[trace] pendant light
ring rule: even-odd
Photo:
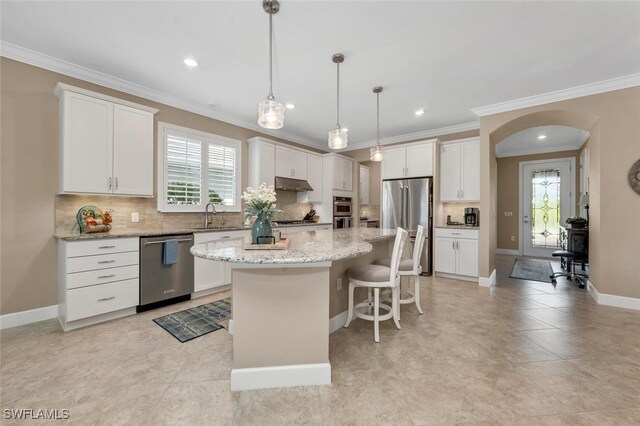
[[[280,102],[276,101],[273,95],[272,86],[272,30],[273,26],[272,21],[273,15],[279,11],[279,2],[276,0],[263,0],[263,8],[269,15],[269,94],[266,100],[260,102],[258,110],[258,125],[267,129],[279,129],[283,127],[284,123],[284,113],[285,107]]]
[[[332,61],[337,64],[337,124],[335,129],[333,129],[328,132],[328,147],[335,150],[346,148],[348,143],[348,137],[347,130],[340,127],[340,79],[339,66],[344,60],[344,55],[340,53],[335,53],[332,58]]]
[[[379,162],[383,160],[383,155],[381,146],[380,141],[380,114],[379,95],[384,89],[380,86],[373,87],[373,91],[376,95],[377,105],[377,141],[375,146],[370,149],[370,160],[372,161]]]

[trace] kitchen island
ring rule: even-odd
[[[332,381],[329,355],[330,312],[340,311],[346,303],[347,292],[331,288],[340,281],[345,289],[348,284],[343,272],[354,264],[371,261],[370,257],[387,256],[396,230],[369,228],[353,228],[349,229],[312,231],[287,234],[292,243],[287,250],[246,250],[244,238],[195,245],[190,251],[194,256],[216,261],[232,262],[232,300],[233,368],[231,374],[231,390],[328,384]],[[344,323],[342,315],[337,315],[338,320]]]

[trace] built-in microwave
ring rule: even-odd
[[[352,217],[352,199],[348,197],[334,197],[333,204],[333,214],[334,218],[337,217]]]
[[[341,217],[334,217],[334,219],[333,228],[336,229],[351,228],[352,224],[352,218],[350,217],[343,216]]]

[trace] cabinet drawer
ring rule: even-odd
[[[78,257],[66,258],[66,272],[69,273],[79,272],[102,269],[112,268],[139,264],[139,251],[134,251],[130,252],[99,255]]]
[[[139,251],[139,238],[118,238],[116,239],[100,239],[83,241],[67,242],[65,247],[66,253],[66,257],[72,257],[96,255],[122,252],[135,251]]]
[[[129,280],[73,289],[67,292],[66,310],[67,312],[67,321],[73,321],[123,309],[138,305],[139,295],[139,282],[137,278]]]
[[[117,267],[113,268],[87,271],[88,272],[79,272],[67,274],[66,279],[66,288],[70,289],[100,284],[139,278],[139,265],[130,265],[132,266]]]
[[[250,230],[239,230],[235,231],[208,232],[204,233],[194,233],[194,244],[199,244],[207,242],[216,241],[226,240],[230,239],[243,238],[247,236],[250,236],[251,232]]]
[[[435,237],[442,237],[464,239],[478,239],[478,229],[459,229],[439,228],[435,228]]]

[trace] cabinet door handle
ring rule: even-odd
[[[117,261],[115,260],[109,260],[107,261],[98,261],[98,264],[103,264],[114,263]]]
[[[453,232],[452,235],[460,235],[460,233],[457,233]]]
[[[117,276],[115,274],[112,274],[108,275],[98,276],[98,279],[104,279],[113,277]]]
[[[229,235],[224,236],[220,237],[220,239],[228,239],[232,237]]]
[[[109,296],[111,297],[101,298],[97,300],[100,302],[116,299],[115,298],[115,296]]]
[[[460,190],[460,196],[461,200],[464,196],[463,193],[464,195],[464,191],[462,190]]]
[[[455,250],[455,241],[452,241],[452,250]]]
[[[117,246],[113,245],[107,245],[105,246],[99,246],[98,249],[107,249],[114,248]]]
[[[108,180],[108,189],[111,190],[112,188],[112,177],[109,177]]]
[[[115,190],[118,190],[118,185],[119,187],[118,181],[118,177],[116,177],[115,180]]]

